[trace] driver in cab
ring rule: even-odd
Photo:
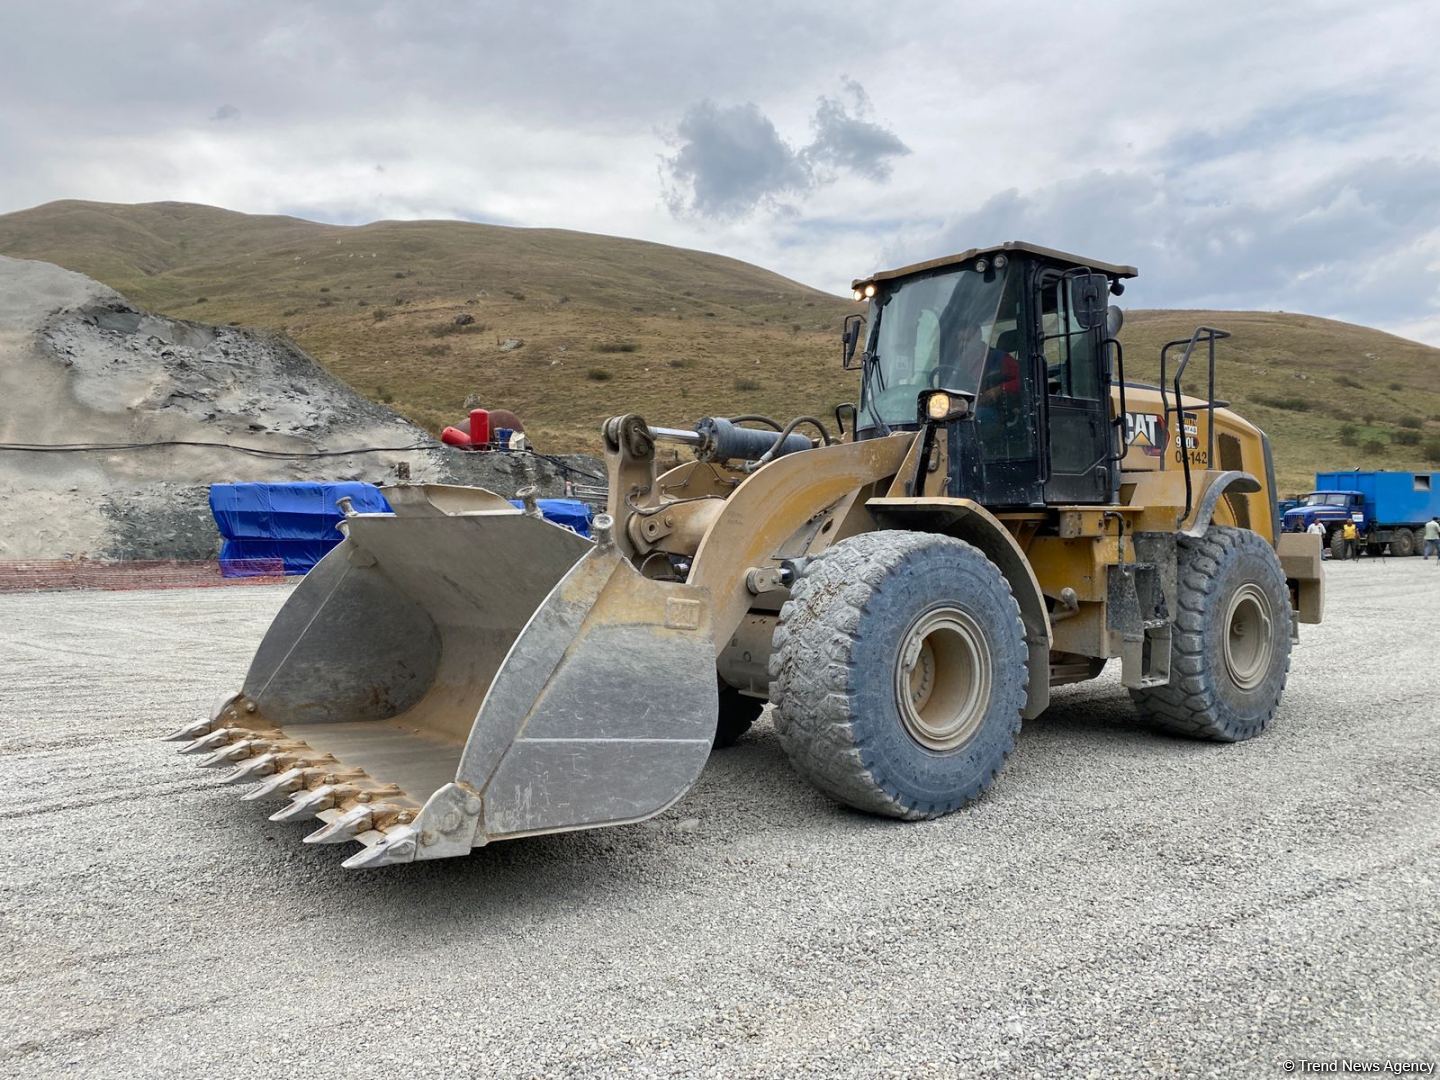
[[[954,366],[956,372],[981,371],[976,400],[977,415],[981,422],[991,419],[1000,418],[1008,420],[1019,404],[1022,391],[1021,366],[1007,339],[1012,335],[1002,333],[993,347],[987,343],[981,327],[971,326],[962,331],[962,340]],[[942,373],[942,386],[946,384]]]

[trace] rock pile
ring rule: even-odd
[[[46,263],[0,258],[0,444],[35,450],[0,449],[0,558],[87,556],[97,558],[207,558],[219,545],[206,500],[210,482],[350,479],[392,484],[408,467],[409,481],[473,483],[511,495],[516,486],[534,482],[547,494],[561,494],[565,471],[547,459],[465,454],[450,450],[392,411],[360,396],[280,334],[166,318],[140,311],[114,291],[82,275]],[[571,464],[598,473],[598,463],[581,459]]]

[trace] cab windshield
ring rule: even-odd
[[[1349,496],[1343,493],[1327,492],[1316,492],[1305,495],[1302,505],[1307,506],[1338,506],[1343,507],[1349,504]]]
[[[915,425],[918,393],[931,387],[958,390],[980,397],[1009,383],[1019,386],[1020,373],[1015,286],[1008,271],[956,269],[904,280],[880,292],[872,302],[860,422],[862,427]]]

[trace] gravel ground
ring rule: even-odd
[[[661,818],[640,826],[506,842],[459,859],[360,873],[341,871],[337,849],[300,845],[305,826],[277,826],[155,738],[234,688],[286,588],[0,596],[0,814],[11,853],[0,876],[0,1072],[15,1076],[712,1076],[1281,1075],[1283,1059],[1440,1058],[1440,677],[1435,668],[1440,571],[1415,559],[1333,567],[1327,625],[1303,628],[1284,708],[1268,735],[1237,747],[1196,744],[1144,730],[1114,677],[1061,690],[1047,715],[1026,725],[1007,774],[981,803],[937,823],[899,824],[840,810],[793,778],[767,722],[713,762],[694,791]]]

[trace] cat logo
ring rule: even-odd
[[[1162,417],[1156,414],[1139,412],[1126,412],[1126,444],[1141,449],[1145,454],[1155,457],[1161,456],[1168,438],[1168,434]]]

